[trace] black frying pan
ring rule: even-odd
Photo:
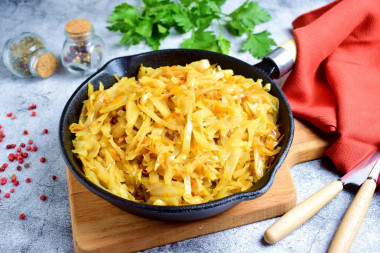
[[[106,200],[126,211],[143,217],[171,221],[187,221],[200,219],[212,216],[222,212],[242,201],[254,199],[264,194],[271,186],[274,180],[275,174],[283,162],[292,142],[294,126],[292,113],[286,98],[281,90],[269,76],[279,76],[283,71],[283,67],[277,67],[272,58],[277,58],[277,50],[272,52],[272,57],[267,57],[261,62],[253,66],[235,58],[217,53],[199,50],[173,49],[156,51],[130,56],[116,58],[108,62],[99,70],[82,83],[69,99],[62,113],[59,126],[59,140],[63,157],[69,169],[80,182],[91,191]],[[138,203],[124,199],[102,189],[87,179],[84,174],[81,163],[71,151],[73,147],[72,141],[74,136],[69,130],[70,124],[78,121],[83,101],[87,99],[87,83],[91,82],[97,91],[100,80],[106,89],[116,82],[114,75],[131,77],[136,75],[141,64],[151,67],[157,67],[171,65],[182,65],[202,59],[208,59],[212,65],[216,63],[224,69],[233,69],[234,73],[242,75],[248,78],[263,79],[264,83],[271,83],[271,89],[270,93],[278,98],[280,102],[279,121],[280,131],[284,136],[280,144],[282,150],[276,156],[272,166],[260,180],[248,191],[239,193],[217,200],[202,204],[183,206],[157,206]]]

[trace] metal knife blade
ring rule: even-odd
[[[371,172],[368,177],[368,178],[372,178],[376,183],[380,174],[380,159],[378,158],[375,165],[374,166]]]
[[[378,162],[380,157],[380,151],[376,151],[376,152],[367,158],[340,179],[344,184],[352,184],[360,186],[366,179],[372,175],[372,177],[377,179],[377,177],[375,176],[379,174],[380,166],[380,162]],[[376,169],[377,170],[377,174],[376,173]]]

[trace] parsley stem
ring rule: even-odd
[[[218,38],[222,38],[223,37],[222,34],[223,36],[223,31],[221,23],[219,19],[217,19],[217,21],[219,28],[219,34]]]

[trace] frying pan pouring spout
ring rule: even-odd
[[[68,167],[78,181],[91,191],[104,199],[126,211],[147,218],[171,221],[188,221],[200,219],[215,215],[228,209],[242,201],[254,199],[264,194],[271,186],[274,180],[275,174],[283,162],[289,150],[293,137],[294,127],[293,116],[286,98],[282,91],[270,76],[279,77],[289,70],[294,63],[291,52],[283,47],[272,52],[261,62],[253,66],[235,58],[217,53],[200,50],[174,49],[162,50],[117,58],[110,61],[81,84],[69,99],[62,113],[59,126],[59,138],[62,155]],[[92,183],[84,174],[81,163],[73,153],[73,141],[74,136],[69,129],[70,124],[77,122],[83,105],[83,101],[87,99],[87,83],[92,83],[95,89],[99,89],[99,82],[103,83],[105,89],[110,88],[116,81],[114,75],[130,77],[136,76],[141,65],[157,68],[162,66],[183,65],[207,58],[211,64],[217,64],[223,69],[232,69],[235,73],[255,80],[262,79],[264,83],[271,83],[270,93],[279,99],[279,130],[283,137],[279,145],[282,149],[275,157],[272,165],[267,171],[264,176],[247,191],[234,194],[224,198],[202,204],[183,206],[157,206],[129,201],[113,194]]]

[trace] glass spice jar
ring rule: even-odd
[[[76,75],[86,75],[95,72],[100,66],[102,62],[104,53],[104,42],[100,37],[96,35],[90,21],[83,19],[75,19],[68,22],[65,27],[65,33],[66,39],[64,43],[61,55],[61,60],[64,67],[70,72]]]
[[[29,77],[36,76],[46,78],[54,74],[58,65],[57,57],[45,48],[43,39],[36,34],[29,32],[23,32],[7,40],[3,50],[3,60],[5,65],[8,69],[10,71],[17,76],[22,77]]]

